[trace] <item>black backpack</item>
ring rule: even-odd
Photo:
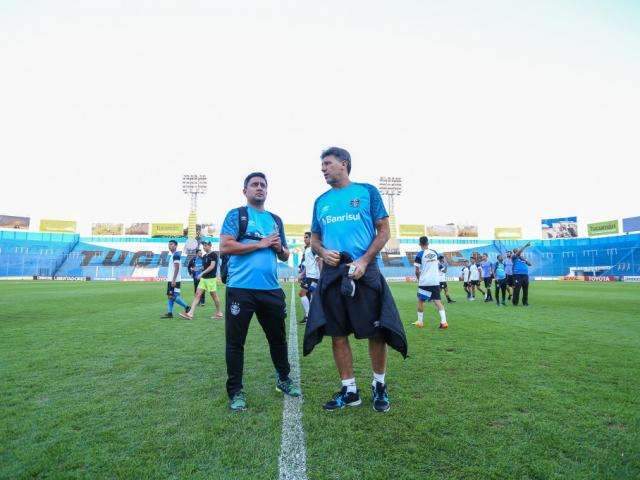
[[[236,242],[246,238],[249,239],[260,240],[262,239],[246,234],[248,223],[248,209],[245,205],[236,209],[239,217],[239,223],[238,234],[236,237]],[[230,256],[229,254],[220,254],[220,280],[226,284],[228,277],[228,264]],[[269,212],[276,223],[281,238],[284,238],[284,228],[280,217],[271,212]]]

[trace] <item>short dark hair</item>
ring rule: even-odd
[[[419,244],[422,245],[427,245],[428,243],[428,237],[426,236],[421,236],[419,239]]]
[[[351,170],[351,156],[347,150],[339,147],[331,147],[321,152],[321,160],[329,156],[333,156],[337,158],[342,161],[346,162],[348,174]]]
[[[303,234],[306,236],[311,236],[311,232],[309,231],[308,231]]]
[[[171,240],[167,243],[172,243],[177,246],[178,245],[177,241],[172,239],[173,240]]]
[[[251,178],[255,177],[259,177],[265,180],[266,181],[264,182],[268,184],[265,173],[260,172],[253,172],[248,175],[247,176],[244,181],[244,188],[246,188]]]
[[[444,259],[444,255],[438,255],[438,260],[442,260]]]

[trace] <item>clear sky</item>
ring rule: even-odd
[[[220,224],[226,211],[243,203],[242,180],[248,171],[263,170],[271,180],[267,207],[281,215],[286,223],[309,223],[314,198],[327,188],[320,173],[319,153],[328,146],[339,145],[352,151],[352,180],[376,183],[379,176],[403,176],[406,188],[397,205],[399,223],[476,222],[482,236],[491,236],[494,226],[523,226],[527,236],[538,237],[540,217],[578,215],[584,233],[584,223],[640,214],[637,195],[640,147],[640,4],[634,1],[427,1],[390,1],[260,2],[7,0],[0,4],[0,156],[3,167],[0,214],[32,216],[32,229],[40,217],[78,220],[81,234],[89,234],[91,222],[187,221],[188,203],[179,186],[182,173],[207,173],[212,187],[201,203],[199,219]]]

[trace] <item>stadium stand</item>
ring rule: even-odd
[[[0,230],[0,277],[30,277],[34,276],[83,277],[94,279],[139,280],[163,278],[166,274],[168,256],[167,247],[168,238],[114,236],[98,237],[83,237],[73,234],[63,234]],[[532,277],[557,277],[590,275],[596,277],[619,276],[640,276],[640,233],[607,237],[542,240],[532,240],[527,254],[533,265],[530,272]],[[459,276],[460,262],[463,258],[467,259],[475,252],[489,254],[491,260],[495,260],[498,253],[522,245],[525,241],[500,241],[463,238],[450,239],[433,237],[430,246],[445,255],[450,266],[448,274],[453,278]],[[417,240],[401,239],[400,253],[395,255],[383,253],[379,261],[383,273],[390,278],[413,278],[414,273],[413,260],[418,250]],[[293,254],[288,264],[279,262],[278,268],[281,279],[295,277],[300,256],[296,249]],[[210,238],[215,247],[219,238]],[[183,278],[187,278],[187,270],[182,268]],[[183,266],[188,262],[188,258],[183,256]]]

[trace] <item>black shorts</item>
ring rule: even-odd
[[[486,288],[490,288],[492,283],[492,277],[485,277],[484,280],[484,285]]]
[[[417,296],[419,300],[424,301],[441,300],[440,291],[441,286],[418,286]]]
[[[463,286],[464,288],[468,288],[470,286],[470,282],[463,282]]]
[[[332,337],[343,337],[353,333],[356,339],[372,338],[380,336],[380,330],[375,324],[379,319],[381,308],[381,298],[377,291],[364,285],[358,284],[353,298],[341,295],[341,282],[337,281],[328,286],[322,295],[322,300],[326,319],[325,334]]]
[[[167,282],[167,286],[166,295],[169,296],[175,297],[176,295],[180,295],[180,291],[181,281],[180,283],[179,281],[175,283],[175,287],[171,287],[171,282]]]
[[[472,280],[468,283],[472,286],[476,286],[476,287],[480,286],[480,281],[478,280]]]
[[[303,289],[307,290],[308,292],[312,292],[316,289],[318,281],[318,279],[305,277],[304,278],[300,283],[300,287]]]
[[[514,276],[512,275],[506,275],[506,282],[507,286],[508,286],[512,287],[514,284]]]
[[[448,287],[448,285],[446,281],[444,282],[440,282],[440,286],[439,284],[441,290],[447,289]]]

